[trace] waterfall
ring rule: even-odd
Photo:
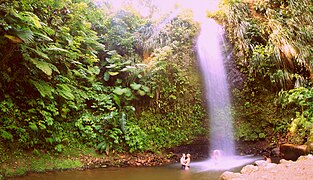
[[[210,152],[217,150],[224,156],[234,156],[234,150],[233,125],[230,109],[230,96],[224,63],[225,57],[223,51],[223,40],[224,32],[221,26],[212,19],[207,18],[201,22],[201,30],[197,40],[196,49],[197,47],[198,60],[200,65],[204,83],[210,122],[209,126],[210,128]]]

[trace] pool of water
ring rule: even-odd
[[[11,178],[11,179],[34,180],[98,180],[100,179],[107,180],[164,180],[168,179],[173,180],[211,180],[218,179],[221,174],[226,171],[239,172],[244,165],[249,164],[260,158],[256,157],[237,157],[230,159],[222,159],[221,161],[217,162],[210,160],[195,162],[190,163],[191,168],[188,170],[180,170],[180,164],[174,164],[162,166],[152,167],[138,167],[116,168],[107,168],[91,169],[82,171],[76,170],[62,171],[42,173],[32,173],[22,177]]]

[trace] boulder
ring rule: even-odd
[[[249,174],[258,170],[258,166],[251,165],[248,165],[244,166],[240,172],[243,174]]]
[[[264,160],[257,160],[259,161],[255,161],[255,164],[259,167],[260,171],[262,169],[272,169],[276,167],[277,165],[278,164],[268,162]]]
[[[313,159],[313,155],[311,154],[306,155],[308,156],[300,156],[298,159],[298,161],[304,160]]]
[[[225,180],[234,179],[238,180],[243,179],[245,178],[242,178],[242,174],[238,173],[228,172],[230,171],[225,171],[219,178],[219,180]]]
[[[307,155],[309,153],[309,149],[307,145],[302,145],[286,144],[282,144],[280,147],[280,153],[281,157],[287,160],[293,160],[293,161],[297,160],[300,156],[305,155]]]
[[[258,160],[254,162],[256,163],[255,164],[258,166],[263,166],[263,167],[268,165],[268,162],[264,160]]]
[[[271,153],[273,157],[274,156],[279,156],[280,152],[280,148],[279,147],[275,147],[277,148],[272,149]]]

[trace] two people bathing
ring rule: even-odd
[[[185,155],[183,152],[181,159],[180,158],[180,162],[182,166],[183,171],[184,170],[188,170],[190,167],[190,162],[191,158],[190,160],[191,155],[189,154]]]

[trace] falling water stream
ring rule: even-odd
[[[235,147],[233,133],[233,122],[230,110],[231,103],[226,71],[224,65],[224,64],[227,59],[227,53],[225,50],[224,32],[222,27],[212,19],[205,18],[200,20],[201,26],[201,30],[197,40],[196,48],[197,50],[198,58],[205,87],[205,92],[209,116],[210,138],[209,136],[211,157],[205,161],[194,163],[192,164],[198,171],[227,170],[244,165],[257,159],[249,156],[244,157],[235,155]]]
[[[224,63],[225,58],[224,54],[226,54],[222,51],[223,47],[223,37],[224,35],[223,30],[220,25],[216,23],[213,19],[208,19],[202,22],[201,30],[197,42],[197,47],[198,61],[199,61],[205,86],[205,90],[207,102],[207,106],[209,110],[210,128],[210,151],[219,150],[223,155],[228,156],[234,156],[234,148],[233,131],[232,118],[230,112],[230,98],[228,85]]]

